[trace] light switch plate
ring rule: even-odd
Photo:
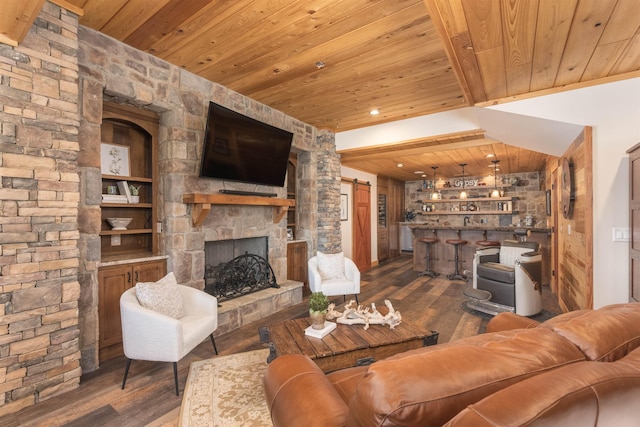
[[[630,228],[626,227],[614,227],[613,230],[613,241],[620,242],[629,242],[630,240]]]

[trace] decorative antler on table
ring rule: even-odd
[[[392,330],[403,321],[400,312],[395,310],[389,300],[384,300],[384,303],[388,309],[388,313],[384,315],[377,310],[375,303],[372,303],[370,308],[361,306],[356,304],[355,300],[352,300],[344,306],[344,312],[336,311],[334,302],[330,304],[327,312],[326,319],[331,320],[335,319],[336,323],[351,325],[363,324],[366,331],[371,324],[389,325]]]

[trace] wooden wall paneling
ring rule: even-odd
[[[558,296],[558,219],[561,211],[560,198],[559,171],[560,159],[552,156],[548,156],[545,168],[545,174],[546,190],[550,192],[551,201],[550,199],[551,215],[546,218],[548,228],[551,228],[549,259],[550,265],[550,278],[549,283],[551,291]]]
[[[558,242],[559,259],[558,272],[558,295],[560,304],[564,310],[569,311],[580,309],[589,309],[593,307],[593,214],[592,159],[592,139],[591,128],[586,127],[562,156],[568,158],[573,167],[575,201],[572,217],[568,219],[559,214],[559,225],[556,233]]]
[[[390,184],[389,217],[389,254],[392,258],[400,255],[400,222],[405,221],[404,212],[404,182],[391,179]]]

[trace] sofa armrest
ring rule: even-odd
[[[541,323],[535,320],[509,312],[502,312],[493,317],[488,323],[486,329],[486,333],[494,332],[498,332],[515,329],[527,329],[536,327]]]
[[[336,391],[326,376],[310,358],[297,354],[291,354],[278,357],[268,366],[263,379],[264,390],[267,404],[274,427],[298,426],[313,427],[331,427],[345,426],[348,413],[347,405]]]

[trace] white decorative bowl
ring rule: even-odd
[[[126,228],[132,220],[132,218],[106,218],[107,221],[111,226],[113,230],[126,230]]]

